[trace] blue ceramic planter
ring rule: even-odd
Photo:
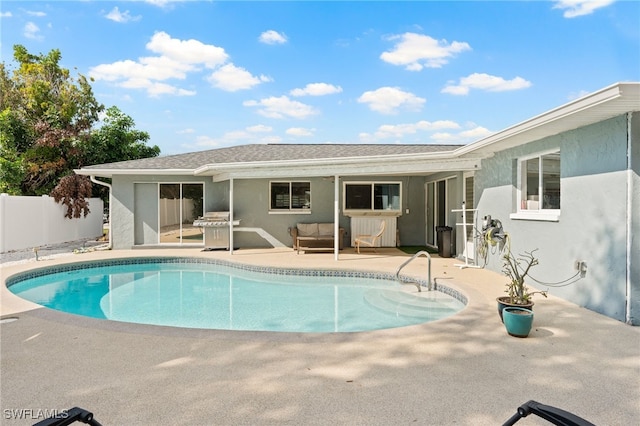
[[[508,334],[515,337],[520,337],[522,338],[527,337],[532,327],[533,321],[533,312],[532,310],[519,307],[506,307],[503,311],[503,321]]]

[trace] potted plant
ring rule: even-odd
[[[507,333],[512,336],[522,338],[527,337],[532,327],[533,321],[533,311],[525,308],[509,306],[511,307],[505,307],[503,311],[503,320]]]
[[[504,322],[504,313],[505,308],[518,308],[509,310],[511,314],[522,316],[527,316],[527,311],[533,315],[531,310],[534,304],[532,300],[532,296],[537,293],[547,297],[546,291],[536,291],[532,292],[525,284],[525,280],[531,268],[539,264],[538,259],[533,255],[537,249],[516,257],[509,251],[503,256],[503,267],[502,272],[510,279],[506,286],[506,290],[507,296],[497,297],[498,311],[503,322]]]

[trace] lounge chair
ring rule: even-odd
[[[374,252],[376,252],[376,245],[378,241],[381,237],[385,230],[386,222],[381,220],[378,232],[374,235],[357,235],[354,240],[356,248],[358,255],[360,252],[360,245],[370,247],[374,248]]]

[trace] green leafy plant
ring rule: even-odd
[[[534,294],[540,294],[547,298],[547,291],[537,291],[531,292],[525,284],[525,280],[531,268],[539,264],[538,260],[534,255],[536,249],[530,252],[526,252],[518,257],[516,257],[508,250],[503,257],[503,267],[502,272],[511,280],[506,285],[506,292],[510,298],[509,303],[513,304],[526,305],[531,303],[531,299]]]

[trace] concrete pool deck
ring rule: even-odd
[[[385,425],[408,424],[433,425],[500,425],[515,413],[518,406],[531,399],[573,412],[597,425],[628,425],[640,422],[640,327],[629,326],[554,297],[536,299],[534,329],[526,340],[508,336],[497,315],[495,297],[502,295],[505,278],[488,270],[458,268],[459,260],[433,257],[432,274],[437,282],[461,290],[469,299],[469,306],[453,317],[430,323],[396,329],[357,333],[331,334],[275,333],[193,330],[119,323],[79,317],[40,308],[17,297],[0,284],[0,316],[19,319],[0,324],[0,405],[3,425],[26,425],[42,420],[42,410],[62,410],[77,406],[90,410],[103,425],[252,425],[273,424],[312,425]],[[0,269],[1,282],[14,272],[63,263],[130,256],[191,256],[214,257],[242,263],[270,266],[346,269],[393,272],[408,256],[394,248],[356,254],[351,248],[342,252],[337,263],[329,253],[296,254],[290,248],[203,253],[199,249],[99,251],[22,263],[4,264]],[[402,271],[422,278],[426,277],[426,258],[418,258]],[[533,415],[517,423],[525,425],[550,424]]]

